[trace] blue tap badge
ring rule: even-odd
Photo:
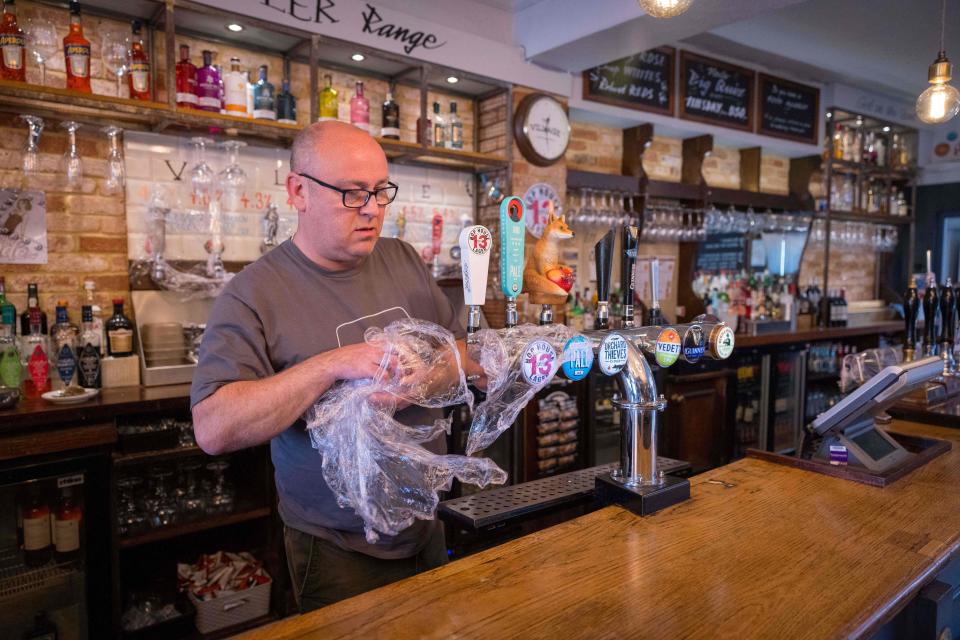
[[[523,202],[519,197],[512,196],[504,199],[500,206],[500,238],[501,242],[500,263],[501,290],[506,297],[513,298],[519,296],[523,287],[524,250],[525,233],[524,212]]]
[[[562,357],[562,370],[565,376],[572,381],[577,381],[586,377],[589,373],[593,363],[594,355],[592,347],[588,339],[581,335],[574,335],[564,346]]]

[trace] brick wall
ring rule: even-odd
[[[651,179],[672,182],[680,182],[682,166],[682,140],[678,139],[655,135],[650,146],[644,154],[642,162],[644,170]]]
[[[740,189],[740,155],[739,150],[731,147],[714,146],[713,151],[703,161],[701,172],[707,185],[720,188]]]
[[[79,322],[79,308],[84,297],[83,282],[89,277],[97,285],[97,302],[108,312],[113,296],[129,297],[127,269],[127,243],[124,199],[122,195],[106,195],[104,191],[107,146],[106,137],[93,127],[82,127],[78,134],[78,149],[82,157],[84,178],[81,191],[66,193],[63,189],[63,175],[58,166],[67,145],[66,135],[55,121],[46,120],[39,147],[42,174],[24,186],[20,165],[26,132],[23,122],[13,114],[0,114],[0,188],[36,188],[46,192],[46,224],[48,235],[48,263],[41,265],[1,264],[0,272],[5,276],[8,296],[20,312],[26,307],[26,287],[29,282],[39,283],[41,307],[51,316],[57,299],[62,298],[69,302],[72,320]]]
[[[622,129],[584,123],[572,122],[571,127],[571,137],[566,156],[567,167],[572,169],[610,174],[621,174],[622,140]]]
[[[789,195],[789,169],[790,165],[789,158],[779,156],[763,154],[761,158],[760,185],[760,192],[784,195]]]
[[[831,244],[829,288],[845,288],[847,301],[872,300],[875,296],[875,282],[877,254],[872,251],[843,248]],[[822,289],[824,284],[823,279],[824,245],[811,239],[808,242],[801,261],[799,283],[805,288],[811,279],[815,279]]]

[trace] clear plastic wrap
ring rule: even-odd
[[[541,326],[526,324],[504,329],[484,329],[475,334],[475,344],[470,345],[471,357],[478,350],[480,364],[487,376],[487,398],[475,408],[465,453],[471,455],[488,447],[508,428],[512,425],[522,408],[533,398],[534,394],[548,384],[563,363],[565,345],[576,333],[565,325],[553,324]],[[530,345],[537,340],[546,340],[555,350],[556,355],[551,364],[551,369],[542,381],[532,382],[524,375],[523,366],[528,363],[525,353]]]
[[[463,403],[472,404],[472,395],[467,386],[454,339],[450,331],[431,323],[412,318],[390,323],[385,329],[369,329],[365,335],[365,342],[382,346],[386,355],[375,378],[341,384],[328,391],[307,414],[306,420],[313,446],[322,454],[322,473],[342,508],[351,508],[364,520],[366,539],[372,543],[382,535],[395,535],[419,519],[433,519],[439,500],[437,491],[450,489],[453,477],[481,487],[505,482],[508,475],[489,459],[432,453],[420,445],[450,430],[450,419],[441,419],[427,425],[404,425],[393,418],[397,400],[384,401],[383,397],[401,399],[412,404],[434,408]]]
[[[212,277],[208,275],[206,264],[195,264],[187,270],[178,269],[168,262],[162,262],[159,268],[155,261],[133,261],[129,268],[130,281],[134,282],[145,280],[151,281],[161,289],[178,293],[184,301],[205,298],[217,298],[235,274],[227,272],[221,277]]]
[[[841,370],[840,390],[844,393],[848,393],[870,379],[885,367],[900,363],[902,359],[902,346],[870,349],[857,353],[845,355],[843,360]]]

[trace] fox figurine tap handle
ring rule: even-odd
[[[548,305],[564,304],[574,283],[573,270],[560,262],[560,242],[574,238],[574,232],[567,226],[564,216],[555,216],[552,203],[548,203],[548,221],[539,240],[535,244],[523,272],[524,290],[529,293],[530,301],[535,304]]]

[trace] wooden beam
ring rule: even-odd
[[[702,166],[704,158],[713,150],[713,136],[708,134],[683,140],[681,182],[688,184],[703,185]]]
[[[745,191],[756,192],[760,191],[761,158],[762,152],[760,147],[740,149],[740,189]]]
[[[802,206],[810,209],[814,209],[814,205],[813,198],[810,193],[809,186],[812,177],[814,173],[820,170],[821,160],[819,156],[810,156],[799,158],[791,158],[789,170],[789,189],[791,196],[800,202]]]
[[[642,163],[644,153],[652,142],[654,133],[652,124],[648,123],[622,130],[622,139],[623,143],[622,164],[621,171],[624,175],[637,177],[641,187],[648,179]]]

